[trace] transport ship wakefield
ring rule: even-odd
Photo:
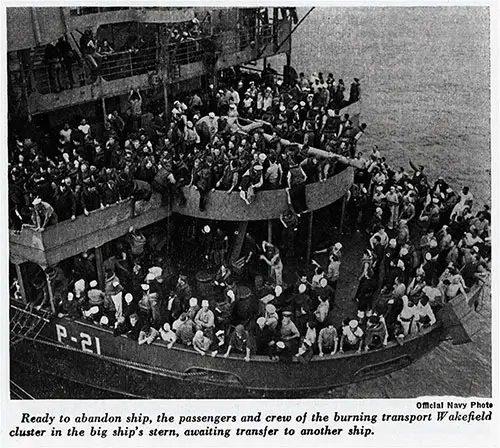
[[[140,229],[158,222],[167,222],[176,214],[192,218],[240,223],[232,245],[232,260],[237,259],[249,221],[267,221],[271,240],[272,220],[278,220],[288,204],[285,189],[260,191],[252,204],[246,205],[236,192],[208,192],[206,210],[199,211],[197,191],[184,186],[186,205],[164,204],[156,192],[148,202],[129,200],[48,227],[41,232],[26,228],[19,232],[10,231],[10,261],[15,267],[22,299],[11,298],[11,363],[36,368],[40,375],[49,374],[127,397],[163,398],[184,397],[298,397],[373,378],[405,367],[450,337],[457,343],[468,342],[477,329],[474,317],[475,309],[482,299],[482,285],[473,286],[466,298],[460,295],[445,304],[438,314],[436,323],[416,334],[408,336],[402,345],[391,341],[385,348],[361,353],[354,352],[314,358],[309,362],[281,363],[262,356],[254,356],[246,363],[241,356],[201,356],[192,349],[177,344],[167,350],[163,341],[141,346],[125,336],[114,336],[113,331],[86,319],[56,315],[50,284],[47,280],[52,309],[37,309],[30,305],[24,286],[23,263],[36,263],[44,269],[90,249],[95,251],[99,281],[103,285],[102,246],[127,234],[130,227]],[[142,90],[153,89],[162,97],[168,115],[171,99],[180,93],[217,84],[226,69],[264,59],[283,52],[287,58],[283,79],[291,74],[291,36],[295,26],[292,15],[280,17],[278,8],[271,9],[264,21],[261,9],[153,8],[8,8],[8,57],[10,121],[46,119],[55,122],[76,107],[104,116],[127,96],[131,88]],[[133,23],[136,27],[147,26],[154,36],[151,47],[137,54],[115,55],[100,63],[106,68],[97,78],[89,80],[87,71],[75,72],[77,80],[69,89],[54,92],[48,68],[39,55],[46,44],[66,35],[74,52],[80,51],[76,38],[81,29],[90,28],[96,33],[101,27],[119,27],[120,23]],[[354,178],[352,162],[343,158],[344,168],[325,181],[306,185],[306,197],[310,215],[307,253],[310,258],[313,213],[338,202],[344,204]],[[167,37],[172,25],[194,20],[201,23],[202,33],[191,44],[173,48]],[[270,139],[272,130],[265,122],[239,122],[241,130],[263,127],[265,138]],[[197,297],[203,298],[206,291],[202,283],[198,282]],[[317,157],[331,157],[324,151],[309,148]],[[356,103],[349,106],[355,113]]]

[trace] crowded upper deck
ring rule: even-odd
[[[248,361],[255,353],[288,362],[295,358],[305,363],[314,356],[383,348],[391,339],[403,344],[406,338],[436,323],[435,310],[459,294],[466,294],[476,281],[485,277],[489,259],[489,209],[477,207],[467,186],[457,193],[442,177],[431,183],[422,166],[411,165],[412,173],[392,168],[376,146],[368,155],[357,151],[357,143],[367,128],[339,110],[359,99],[359,81],[355,79],[346,98],[344,83],[330,75],[301,75],[292,86],[282,83],[270,66],[259,78],[234,71],[226,76],[226,87],[191,94],[174,102],[169,119],[137,91],[130,92],[126,120],[116,110],[107,116],[101,136],[81,117],[76,127],[67,123],[60,129],[45,129],[42,135],[14,135],[10,152],[9,224],[18,233],[28,226],[39,230],[130,198],[147,202],[153,190],[162,194],[164,203],[174,202],[182,208],[185,186],[198,192],[200,211],[205,208],[207,195],[214,189],[239,192],[241,201],[249,206],[262,189],[288,188],[289,202],[281,217],[281,241],[272,243],[246,233],[239,260],[229,260],[228,233],[216,223],[187,227],[184,239],[196,238],[202,265],[212,271],[208,291],[194,291],[193,277],[179,270],[169,244],[159,229],[130,229],[129,235],[105,247],[104,281],[100,284],[92,250],[45,270],[31,264],[28,300],[36,307],[48,307],[52,294],[55,313],[73,319],[87,319],[144,344],[161,338],[169,349],[180,343],[203,355],[222,356],[240,352]],[[301,217],[309,214],[303,190],[307,183],[320,182],[346,167],[334,158],[319,158],[306,152],[311,145],[356,162],[355,181],[348,195],[345,229],[365,235],[367,248],[359,262],[359,284],[354,297],[338,297],[339,283],[352,280],[341,277],[343,246],[338,242],[323,250],[326,256],[316,253],[311,264],[303,265],[296,281],[287,281],[287,264],[294,259],[294,245]],[[274,128],[273,137],[267,142],[259,128],[249,132],[237,124],[239,117],[263,120]],[[335,316],[335,302],[353,299],[356,310],[353,315]],[[19,296],[19,282],[13,280],[12,295]],[[281,138],[292,142],[283,146]]]

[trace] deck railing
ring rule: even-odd
[[[97,68],[91,68],[90,64],[83,59],[71,65],[74,82],[73,87],[78,87],[94,83],[100,75],[106,81],[126,78],[150,72],[158,68],[161,62],[161,47],[153,46],[130,51],[122,51],[100,56],[96,54],[92,56],[97,64]],[[34,65],[32,77],[25,68],[25,76],[29,84],[29,91],[35,90],[42,94],[54,93],[71,88],[67,69],[64,63],[52,64],[47,64],[38,52],[33,52]],[[191,39],[168,44],[166,50],[169,63],[173,66],[180,66],[206,60],[205,41],[213,37],[203,37],[195,39]],[[59,76],[60,86],[54,79]]]
[[[103,56],[100,60],[99,66],[100,68],[98,73],[107,81],[135,76],[146,73],[155,69],[159,62],[159,48],[155,47],[151,47],[133,51],[126,51],[118,52]]]
[[[74,8],[70,8],[70,15],[73,16],[80,16],[105,12],[108,12],[120,10],[127,10],[131,8],[129,7],[76,7]]]

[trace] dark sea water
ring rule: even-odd
[[[316,8],[293,36],[292,64],[298,71],[332,73],[336,79],[343,78],[348,87],[354,76],[360,78],[362,86],[361,117],[369,126],[360,146],[361,150],[369,150],[376,143],[391,164],[408,167],[408,160],[425,165],[431,180],[442,174],[456,189],[468,183],[480,205],[491,200],[490,160],[490,116],[489,15],[487,8],[442,7],[392,8]],[[487,293],[480,317],[484,328],[470,344],[455,346],[447,341],[411,366],[390,375],[333,391],[320,397],[374,398],[395,397],[402,398],[428,395],[491,396],[491,301]],[[44,379],[39,385],[34,374],[23,369],[14,370],[17,380],[36,397],[113,398],[107,395],[59,380]],[[300,9],[299,16],[303,15],[308,9]]]

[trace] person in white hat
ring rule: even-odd
[[[44,230],[46,226],[51,225],[57,224],[58,220],[57,214],[52,206],[46,202],[42,201],[38,196],[32,203],[33,207],[32,221],[36,231],[40,231]]]
[[[133,297],[131,293],[127,293],[125,296],[125,303],[126,301],[127,305],[130,305],[133,301]]]
[[[115,311],[115,316],[116,320],[120,319],[123,313],[123,288],[119,281],[114,281],[112,285],[113,287],[109,294],[113,304]]]
[[[154,266],[148,269],[148,272],[154,275],[155,280],[156,280],[161,277],[162,277],[163,271],[162,267]]]
[[[75,295],[77,299],[80,299],[84,292],[86,288],[85,280],[83,279],[79,279],[81,280],[77,280],[74,285],[74,289]]]
[[[359,326],[359,322],[355,319],[344,319],[342,326],[342,334],[340,340],[339,348],[339,352],[342,353],[345,351],[352,351],[356,350],[360,353],[362,346],[362,339],[364,334],[363,330]]]
[[[265,316],[266,325],[273,330],[277,330],[276,329],[278,325],[278,319],[279,319],[278,315],[276,311],[276,307],[272,304],[267,304],[265,308]]]
[[[83,312],[84,317],[85,317],[92,320],[96,318],[100,311],[100,310],[99,306],[95,305],[93,306],[90,307],[90,308]]]
[[[226,294],[232,304],[235,300],[235,294],[233,290],[229,289]]]
[[[205,299],[201,301],[201,308],[196,315],[194,320],[196,327],[204,332],[209,335],[213,335],[213,331],[215,327],[215,317],[213,311],[209,309],[209,301]]]
[[[172,348],[177,339],[176,333],[172,330],[169,323],[165,323],[159,330],[161,339],[168,344],[165,346],[169,349],[171,349]]]
[[[142,296],[138,303],[138,307],[141,314],[144,318],[149,319],[153,316],[153,306],[155,305],[153,295],[151,294],[150,285],[144,282],[141,286],[142,292]]]
[[[254,111],[254,106],[255,100],[252,96],[250,89],[249,89],[244,93],[244,97],[242,103],[242,110],[245,117],[247,117],[252,118]]]
[[[109,318],[105,315],[103,315],[100,319],[99,324],[104,327],[108,327],[109,325]]]
[[[68,293],[65,299],[63,297],[62,303],[63,315],[66,314],[71,318],[74,319],[81,317],[80,305],[80,301],[76,300],[72,292],[68,292]]]
[[[255,342],[256,354],[258,355],[269,356],[272,360],[276,351],[276,342],[278,338],[278,335],[275,330],[270,327],[266,323],[266,318],[262,316],[256,320],[255,337]]]
[[[189,318],[194,321],[200,309],[200,307],[198,304],[198,299],[194,297],[193,297],[189,299],[189,307],[187,311],[186,312]]]
[[[97,305],[98,306],[103,305],[104,301],[105,294],[102,290],[98,289],[98,286],[97,281],[93,280],[89,283],[90,288],[87,294],[88,299],[91,306]]]
[[[200,355],[205,356],[209,351],[211,344],[211,340],[209,337],[205,336],[204,332],[201,330],[197,330],[194,336],[192,341],[192,345],[196,352],[198,352]]]

